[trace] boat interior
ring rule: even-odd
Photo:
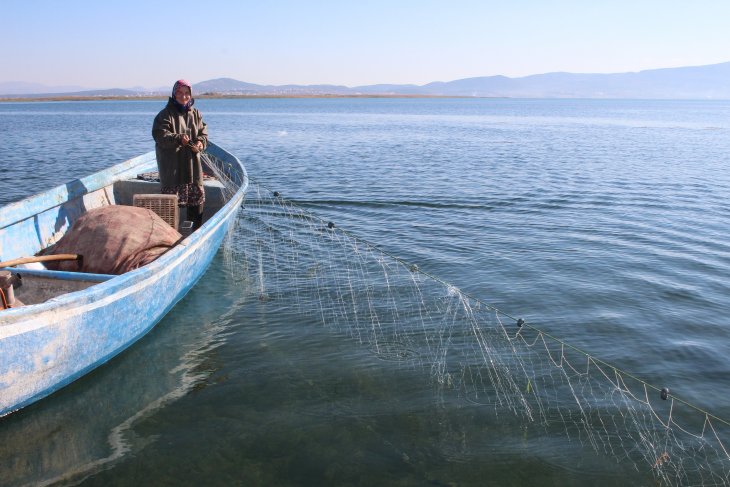
[[[178,211],[176,196],[161,195],[156,173],[143,173],[133,177],[125,178],[91,192],[82,191],[80,195],[0,230],[1,242],[14,242],[17,248],[37,252],[57,242],[81,214],[94,208],[110,205],[142,206],[153,211],[181,234],[180,243],[192,233],[192,222],[185,221],[185,211]],[[50,270],[41,262],[36,262],[5,265],[13,260],[24,260],[15,258],[0,263],[0,313],[4,309],[41,303],[68,293],[82,290],[115,277],[113,274],[96,274]],[[224,205],[230,196],[224,185],[214,177],[206,175],[204,183],[205,201],[204,223]],[[0,255],[22,255],[19,251],[15,252],[5,244],[4,250],[0,244]],[[34,256],[22,256],[30,259]]]

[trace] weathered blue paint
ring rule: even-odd
[[[146,334],[192,287],[204,273],[233,222],[242,202],[248,181],[244,167],[235,156],[212,144],[207,151],[230,164],[226,170],[242,183],[232,198],[196,232],[154,262],[139,269],[100,282],[84,290],[63,295],[39,304],[0,311],[0,416],[8,414],[52,393],[109,360]],[[93,207],[111,202],[111,183],[154,168],[155,155],[151,152],[101,172],[5,207],[0,213],[0,261],[34,254],[48,243],[58,239],[79,214]]]

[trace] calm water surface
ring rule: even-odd
[[[463,290],[657,386],[668,386],[679,396],[723,418],[730,418],[730,333],[728,324],[730,253],[730,102],[702,101],[479,100],[341,99],[333,100],[199,100],[213,140],[239,156],[253,178],[300,205]],[[86,485],[581,485],[650,484],[646,477],[581,451],[580,446],[546,434],[525,442],[521,432],[479,409],[437,409],[427,373],[404,370],[377,359],[367,348],[295,315],[286,303],[263,303],[244,291],[220,255],[196,288],[145,339],[111,363],[51,397],[0,421],[0,472],[0,486],[69,478]],[[8,203],[153,149],[150,123],[164,102],[114,102],[0,103],[0,129],[7,149],[0,162],[0,203]]]

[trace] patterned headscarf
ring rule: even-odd
[[[172,92],[172,99],[175,105],[182,111],[188,111],[194,103],[194,99],[192,97],[192,87],[190,83],[183,79],[179,79],[181,80],[176,81],[173,87]],[[191,99],[186,105],[182,105],[176,101],[176,95],[177,91],[182,87],[189,87],[191,94]]]
[[[177,90],[181,87],[187,87],[189,88],[191,92],[191,97],[192,95],[192,86],[187,80],[181,79],[177,81],[176,81],[173,87],[172,92],[173,99],[176,95]]]

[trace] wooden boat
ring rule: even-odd
[[[153,262],[121,275],[94,274],[13,267],[4,268],[22,276],[22,287],[15,289],[15,296],[25,305],[4,309],[0,304],[0,418],[50,394],[106,362],[144,336],[193,286],[204,273],[235,221],[248,184],[248,175],[237,157],[211,143],[206,151],[205,161],[216,177],[205,182],[206,210],[202,227],[186,236],[174,247]],[[135,194],[159,194],[159,183],[137,177],[156,170],[155,152],[150,152],[89,176],[75,180],[40,194],[6,206],[0,210],[0,261],[5,262],[33,255],[57,241],[84,212],[106,205],[131,205]]]

